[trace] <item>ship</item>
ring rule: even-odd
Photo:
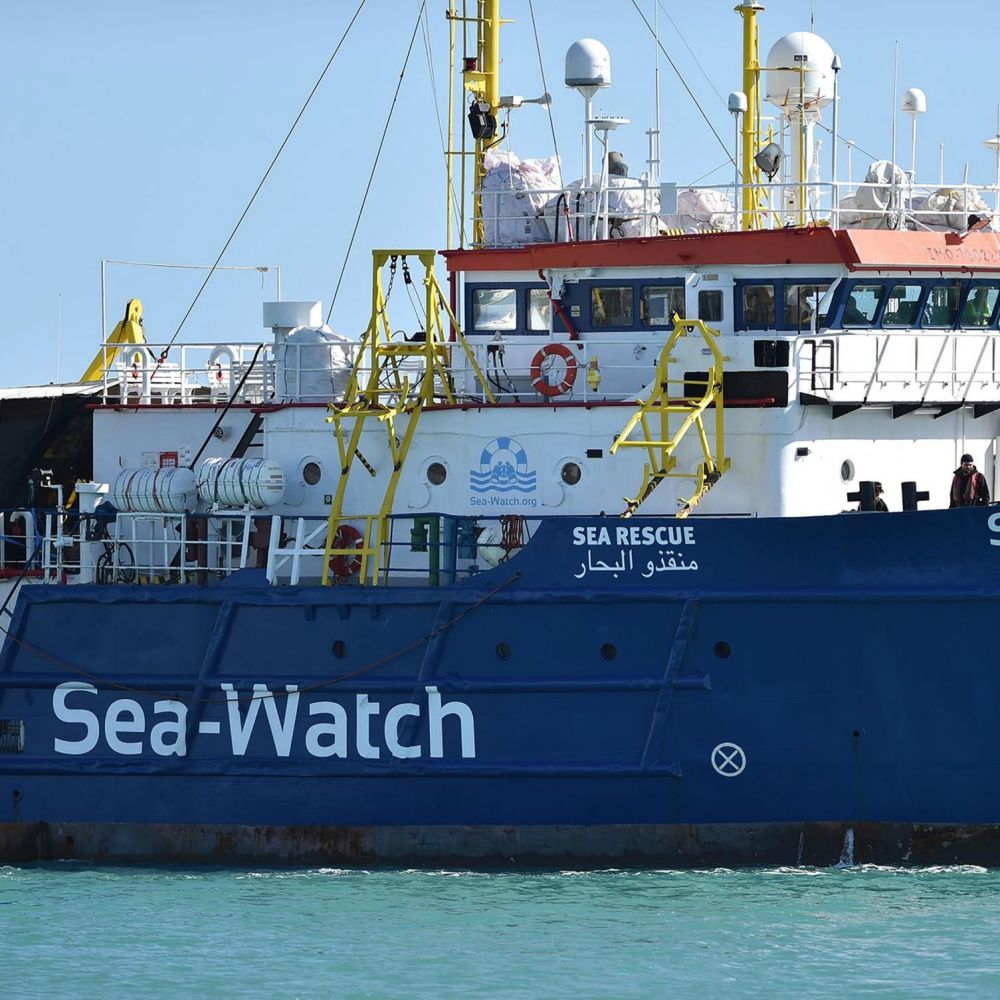
[[[467,174],[458,244],[445,250],[387,247],[371,253],[371,322],[357,340],[330,331],[318,301],[264,303],[269,342],[180,345],[145,340],[141,302],[131,299],[80,383],[8,394],[29,428],[10,457],[0,559],[6,584],[0,622],[0,860],[480,866],[998,863],[1000,807],[991,790],[998,680],[988,663],[988,624],[1000,598],[1000,510],[990,505],[1000,416],[1000,186],[921,184],[891,159],[874,163],[860,184],[822,179],[814,130],[831,113],[836,151],[839,57],[813,32],[786,34],[759,60],[759,3],[742,2],[743,89],[732,94],[734,178],[726,189],[684,189],[660,180],[654,134],[646,173],[632,178],[611,144],[624,119],[594,112],[594,99],[611,81],[610,53],[594,38],[570,44],[565,83],[584,98],[583,177],[565,184],[560,163],[517,159],[504,142],[523,104],[551,105],[500,91],[500,0],[475,0],[476,45],[462,59],[464,138],[450,143],[449,186]],[[926,98],[912,89],[902,105],[916,119]]]

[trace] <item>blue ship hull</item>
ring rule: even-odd
[[[253,578],[212,586],[30,586],[20,593],[0,662],[0,860],[72,857],[129,860],[440,863],[597,864],[834,863],[847,851],[856,861],[1000,862],[1000,812],[994,750],[1000,679],[990,660],[990,624],[1000,604],[1000,515],[983,509],[773,520],[551,519],[510,562],[450,587],[270,588]]]

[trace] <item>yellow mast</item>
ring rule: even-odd
[[[761,210],[761,173],[754,160],[761,131],[761,120],[759,38],[756,14],[764,10],[763,4],[755,2],[744,2],[734,8],[743,17],[743,90],[747,99],[747,110],[744,114],[742,137],[742,204],[741,229],[746,230],[762,228]]]
[[[452,1],[446,15],[449,21],[449,84],[448,107],[448,128],[446,162],[446,248],[452,248],[453,212],[454,104],[456,25],[458,13]]]
[[[500,0],[477,0],[477,54],[475,66],[465,66],[463,76],[465,89],[486,106],[480,110],[481,134],[476,136],[473,179],[474,191],[479,192],[485,173],[484,163],[486,151],[500,142],[497,121],[500,106],[499,77],[500,48],[499,44],[500,18]],[[482,243],[485,236],[482,219],[481,199],[477,192],[474,199],[473,238],[474,243]]]

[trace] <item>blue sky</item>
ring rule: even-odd
[[[61,377],[77,378],[100,344],[100,258],[209,264],[217,255],[356,7],[357,0],[287,0],[280,5],[249,0],[131,0],[6,0],[2,60],[4,150],[0,165],[5,240],[0,251],[0,287],[8,307],[6,351],[0,385],[46,382],[56,377],[56,345],[61,303]],[[421,0],[370,0],[222,263],[282,265],[283,298],[330,301]],[[941,4],[915,0],[905,5],[836,0],[771,0],[761,18],[762,57],[782,33],[814,26],[843,58],[841,132],[866,150],[888,157],[894,41],[900,40],[900,90],[919,85],[928,95],[928,113],[921,119],[918,174],[937,177],[938,143],[945,143],[946,177],[959,180],[966,160],[973,180],[992,183],[996,161],[981,141],[996,132],[1000,75],[977,40],[995,24],[995,6],[982,0]],[[417,40],[332,322],[337,330],[356,337],[368,321],[369,249],[378,246],[443,246],[445,176],[422,32]],[[595,101],[598,110],[631,118],[614,143],[637,174],[646,158],[646,131],[653,123],[653,42],[630,0],[533,0],[566,178],[580,175],[582,101],[562,84],[564,50],[578,37],[598,37],[611,50],[614,84]],[[692,4],[663,0],[662,40],[725,141],[733,131],[723,98],[740,85],[740,21],[728,0]],[[255,273],[217,273],[185,327],[181,341],[262,339],[260,304],[274,295]],[[664,178],[687,183],[725,162],[725,155],[670,68],[661,60]],[[148,338],[169,340],[201,282],[202,273],[113,267],[108,270],[109,328],[132,296],[143,299]],[[543,90],[527,0],[505,0],[503,14],[517,22],[503,29],[502,92],[535,96]],[[510,147],[523,157],[552,154],[548,117],[540,107],[513,113]],[[447,89],[447,33],[442,0],[431,0],[426,8],[442,117]],[[900,115],[900,162],[909,164],[908,122]],[[705,182],[726,183],[732,174],[727,167]],[[636,0],[651,21],[655,0]],[[855,152],[855,178],[869,159]]]

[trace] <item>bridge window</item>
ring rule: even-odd
[[[721,322],[723,302],[721,289],[698,291],[698,318],[706,322]]]
[[[962,313],[961,322],[961,327],[984,327],[990,325],[1000,294],[1000,284],[977,285],[971,290]]]
[[[890,289],[882,322],[884,327],[913,327],[917,321],[919,302],[923,290],[920,284],[900,284],[894,286]]]
[[[743,289],[743,318],[746,325],[773,328],[775,319],[775,300],[774,289],[772,285],[745,285]]]
[[[528,328],[530,332],[547,332],[551,331],[552,303],[547,289],[532,288],[528,292]]]
[[[517,298],[515,288],[493,288],[491,289],[474,289],[472,295],[472,307],[473,329],[479,331],[505,331],[517,329]]]
[[[829,283],[822,284],[787,284],[784,289],[784,325],[802,329],[810,326],[813,313],[830,287]],[[817,327],[825,325],[828,313],[822,312],[817,317]]]
[[[647,286],[642,288],[640,307],[641,322],[644,326],[665,327],[672,327],[674,313],[683,318],[685,310],[684,302],[685,298],[683,286]]]
[[[932,286],[928,295],[923,317],[923,325],[927,327],[950,327],[954,325],[957,314],[961,288],[961,281],[952,281]]]
[[[595,287],[591,289],[591,319],[593,327],[630,327],[633,323],[633,289],[627,285],[617,287]]]
[[[874,320],[884,290],[882,285],[878,284],[874,285],[860,284],[854,286],[851,290],[844,310],[843,321],[843,326],[871,326]]]

